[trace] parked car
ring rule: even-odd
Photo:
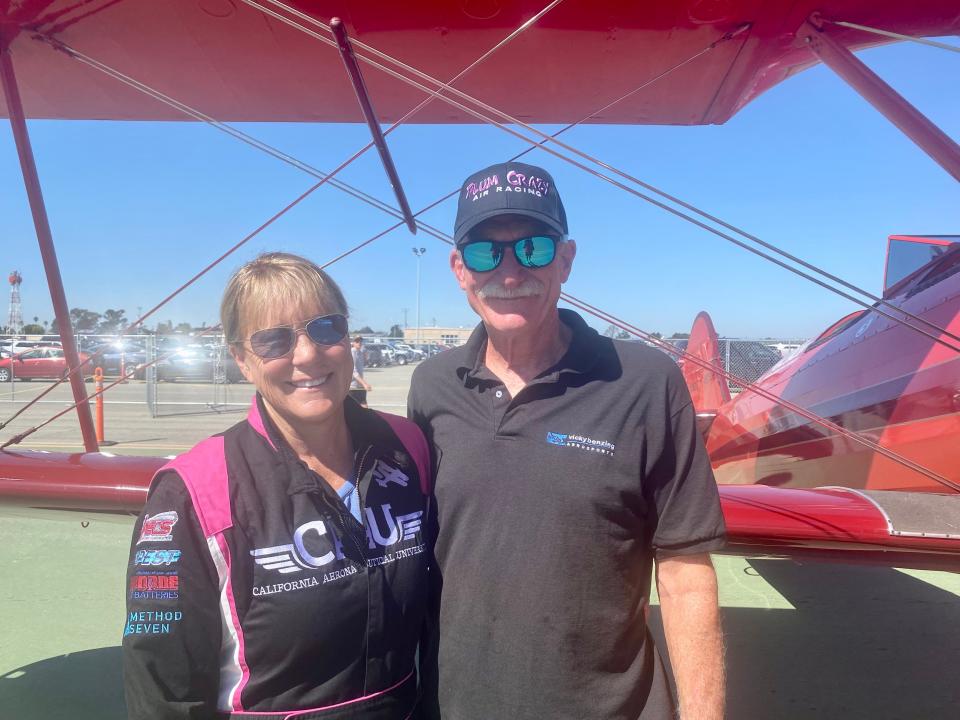
[[[445,345],[437,343],[423,345],[420,349],[425,353],[426,357],[432,357],[440,353],[449,348]]]
[[[379,347],[364,343],[363,350],[365,358],[365,367],[384,367],[385,359],[383,354]]]
[[[394,340],[392,341],[387,341],[387,345],[391,348],[395,360],[398,365],[404,365],[410,362],[414,362],[422,358],[419,353],[410,346],[398,341]]]
[[[68,367],[62,348],[52,347],[36,347],[19,352],[15,350],[13,356],[0,359],[0,383],[10,381],[11,377],[25,379],[58,379],[67,375]],[[82,368],[82,373],[85,378],[92,376],[93,370],[87,362]],[[84,361],[88,356],[81,352],[79,360]]]
[[[190,344],[178,346],[168,344],[161,353],[167,357],[155,364],[157,379],[161,381],[174,381],[234,383],[244,381],[243,375],[229,351],[223,345],[213,349],[200,344]],[[222,358],[222,362],[218,362],[218,355]]]
[[[111,375],[120,376],[121,364],[125,374],[129,375],[133,369],[138,368],[133,376],[137,379],[143,379],[144,371],[141,366],[146,362],[146,351],[142,346],[126,341],[116,341],[96,345],[90,348],[88,352],[93,358],[90,364],[94,367],[101,367],[105,375]],[[95,355],[99,352],[99,356]]]
[[[393,349],[388,345],[384,343],[374,342],[365,342],[363,346],[367,353],[367,367],[386,367],[396,362],[396,357]]]
[[[424,359],[425,355],[423,351],[415,348],[405,343],[398,342],[393,344],[394,351],[399,354],[403,354],[408,362],[415,362]]]
[[[43,343],[39,341],[22,340],[17,339],[13,340],[8,340],[0,341],[0,356],[7,357],[38,347],[45,346],[55,346],[50,343]],[[58,342],[55,347],[60,347]]]
[[[751,383],[759,378],[781,360],[781,355],[777,350],[759,341],[733,340],[721,340],[721,353],[727,354],[723,343],[729,343],[729,350],[728,357],[724,357],[725,369]],[[730,382],[731,391],[741,389],[740,385]]]

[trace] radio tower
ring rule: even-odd
[[[15,270],[10,274],[8,278],[11,288],[9,315],[7,324],[12,334],[19,334],[22,330],[23,323],[22,316],[22,311],[20,295],[20,286],[22,282],[22,277],[19,272]]]

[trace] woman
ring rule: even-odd
[[[247,419],[169,463],[154,478],[143,514],[135,526],[128,573],[128,608],[123,643],[126,696],[130,718],[287,717],[404,719],[410,716],[418,694],[414,658],[425,609],[427,558],[424,536],[428,506],[427,448],[421,433],[407,420],[367,410],[346,398],[353,373],[344,299],[337,285],[313,263],[294,255],[270,252],[245,265],[229,280],[221,306],[222,327],[241,371],[257,390]]]

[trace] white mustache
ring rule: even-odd
[[[491,283],[486,285],[477,291],[478,297],[482,299],[496,298],[499,299],[509,299],[538,296],[544,293],[545,287],[541,281],[532,277],[528,277],[518,285],[507,288],[503,284],[495,283]]]

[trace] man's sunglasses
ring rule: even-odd
[[[466,243],[459,250],[465,266],[471,271],[480,273],[492,271],[501,264],[506,249],[512,247],[516,260],[521,266],[533,269],[545,267],[551,264],[555,258],[558,238],[545,235],[536,235],[512,241],[477,240]]]
[[[300,329],[292,325],[274,327],[256,331],[249,337],[249,345],[252,352],[264,359],[273,359],[285,356],[294,349]],[[341,314],[331,314],[314,318],[303,324],[303,330],[314,343],[321,345],[336,345],[346,337],[348,331],[347,318]]]

